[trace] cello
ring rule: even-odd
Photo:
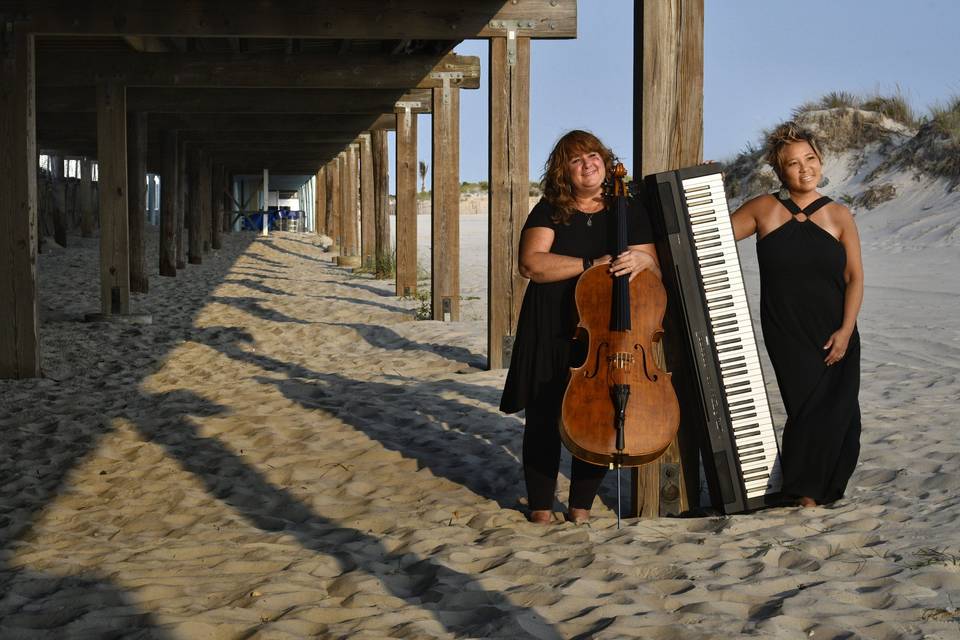
[[[611,276],[608,263],[591,267],[580,276],[575,289],[575,299],[579,320],[576,333],[587,336],[586,358],[581,365],[572,367],[563,399],[559,429],[562,442],[574,456],[591,463],[619,469],[624,466],[638,466],[653,461],[665,451],[678,432],[680,413],[670,374],[661,370],[653,355],[663,335],[662,323],[666,307],[666,292],[659,278],[648,270],[637,273],[631,282],[629,275]],[[624,165],[617,164],[605,190],[616,226],[616,245],[610,253],[615,257],[627,249],[628,207]]]

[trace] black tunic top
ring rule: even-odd
[[[523,299],[510,366],[501,400],[500,410],[507,413],[519,412],[542,393],[557,393],[565,385],[570,365],[570,342],[578,322],[574,294],[578,276],[565,280],[547,283],[529,282]],[[542,227],[553,229],[555,236],[549,252],[561,255],[594,259],[614,252],[616,225],[612,215],[607,209],[590,215],[576,211],[567,225],[552,221],[555,210],[546,200],[541,200],[530,213],[523,228]],[[628,245],[638,245],[654,242],[647,212],[636,199],[631,199],[628,211]]]
[[[846,254],[843,245],[815,222],[817,209],[831,201],[823,197],[802,210],[791,200],[781,201],[795,216],[802,213],[809,216],[804,222],[794,217],[759,240],[756,245],[761,283],[761,323],[766,347],[774,368],[787,414],[782,441],[783,494],[812,497],[819,505],[842,497],[859,455],[860,414],[858,400],[860,365],[860,339],[855,328],[845,355],[838,363],[828,367],[824,361],[827,352],[823,348],[832,333],[842,326],[844,311]]]

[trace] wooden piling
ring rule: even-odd
[[[396,295],[406,297],[417,295],[417,210],[416,205],[417,183],[417,117],[408,106],[397,113],[396,138],[396,214],[395,218],[396,240]]]
[[[188,260],[190,264],[202,264],[204,234],[203,227],[203,203],[202,170],[204,162],[201,149],[196,146],[190,146],[188,151],[189,193],[188,201],[189,203],[187,219],[188,235]]]
[[[5,34],[9,46],[0,51],[0,139],[5,149],[0,155],[0,278],[0,378],[25,378],[41,376],[40,361],[39,319],[37,292],[37,170],[34,35],[14,29],[12,33]]]
[[[432,257],[431,264],[432,286],[432,319],[446,321],[458,321],[460,317],[459,268],[459,101],[459,88],[449,85],[433,89],[432,186]]]
[[[375,243],[375,277],[384,278],[389,276],[388,266],[391,261],[392,250],[391,244],[389,208],[389,187],[388,146],[387,133],[383,130],[375,130],[371,132],[372,138],[372,153],[374,169],[374,221]]]
[[[130,288],[133,293],[149,293],[149,280],[146,269],[145,250],[146,184],[147,138],[147,114],[143,112],[130,112],[127,117],[127,156],[128,178],[128,229],[130,272]]]
[[[703,51],[703,0],[672,0],[668,2],[644,2],[636,7],[634,40],[634,155],[640,158],[640,166],[632,172],[638,176],[699,164],[702,159]],[[688,433],[682,426],[678,437],[657,461],[633,471],[632,514],[648,517],[669,515],[660,508],[667,494],[679,493],[676,511],[685,511],[695,499],[699,483],[697,434]],[[680,478],[680,486],[668,484],[668,478]]]
[[[528,212],[529,193],[529,113],[530,39],[507,33],[507,37],[490,39],[489,64],[490,107],[489,120],[490,150],[488,278],[488,366],[495,370],[509,365],[520,308],[527,280],[519,275],[517,255],[521,231]]]
[[[160,186],[161,190],[160,230],[159,239],[159,272],[161,276],[176,277],[177,219],[177,204],[179,193],[179,168],[177,146],[178,135],[176,130],[168,130],[163,133],[163,161]]]
[[[375,173],[370,133],[365,133],[360,136],[360,244],[360,252],[362,265],[365,269],[373,270],[375,263],[375,207],[374,203],[375,195],[374,183],[375,179]]]
[[[100,243],[101,314],[106,315],[125,315],[129,313],[130,275],[129,253],[127,143],[125,86],[118,82],[101,82],[97,88],[97,154],[99,163],[98,174],[101,230]]]

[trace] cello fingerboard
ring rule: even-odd
[[[668,296],[665,341],[666,357],[681,404],[681,429],[699,433],[700,450],[713,506],[728,514],[743,512],[777,503],[781,481],[780,450],[773,424],[724,189],[720,164],[712,164],[651,175],[645,179],[665,286]]]

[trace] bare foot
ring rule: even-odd
[[[590,518],[590,509],[571,508],[567,515],[567,520],[575,524],[580,524],[588,522]]]
[[[798,503],[801,507],[806,508],[810,508],[818,506],[814,499],[804,496],[799,499]]]
[[[529,515],[529,521],[536,524],[546,525],[550,523],[552,516],[552,510],[532,510]]]

